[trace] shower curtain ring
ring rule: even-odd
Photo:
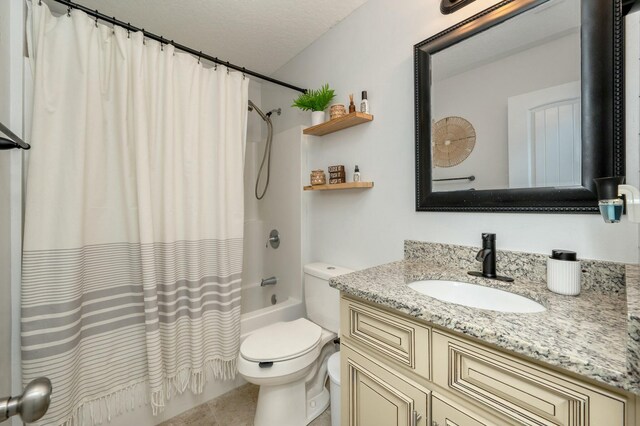
[[[67,16],[70,17],[71,17],[71,8],[72,7],[68,6],[67,11]]]
[[[127,38],[130,38],[130,23],[127,23]]]
[[[164,51],[164,47],[163,38],[161,35],[160,38],[161,51]]]
[[[200,51],[198,55],[198,64],[202,63],[201,62],[201,59],[202,51]]]
[[[96,9],[95,23],[95,27],[98,28],[98,18],[97,13],[98,15],[98,10]]]
[[[218,59],[216,56],[214,59],[214,71],[217,71],[218,65]]]
[[[228,76],[230,72],[230,67],[229,69],[230,64],[228,60],[226,63],[227,73]]]
[[[38,5],[41,6],[42,4],[42,0],[39,0]]]
[[[146,41],[145,34],[146,33],[144,28],[142,28],[143,38],[143,45],[146,45]]]
[[[246,77],[245,72],[245,67],[243,67],[242,70],[242,77],[244,81]]]

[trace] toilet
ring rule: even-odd
[[[329,357],[337,351],[333,340],[338,336],[340,319],[339,306],[339,291],[329,286],[329,279],[352,271],[348,269],[324,263],[313,263],[304,266],[304,282],[305,302],[308,319],[302,318],[292,321],[275,323],[256,330],[242,342],[238,359],[238,372],[247,381],[260,386],[256,411],[254,426],[301,426],[309,424],[329,406],[330,400],[329,393],[325,386]]]

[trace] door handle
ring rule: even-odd
[[[414,410],[412,413],[411,426],[418,426],[418,422],[421,420],[422,416],[421,414]]]
[[[0,398],[0,423],[15,415],[20,415],[23,421],[27,423],[35,422],[45,414],[49,407],[51,398],[52,386],[50,380],[45,377],[40,377],[30,382],[25,388],[21,396]]]

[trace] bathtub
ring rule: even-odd
[[[291,321],[305,316],[305,310],[302,301],[295,298],[289,297],[273,305],[269,306],[246,313],[241,314],[241,338],[242,340],[257,329],[276,322],[283,321]]]

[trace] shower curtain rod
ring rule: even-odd
[[[114,17],[110,17],[101,13],[97,10],[92,10],[86,7],[68,0],[53,0],[54,2],[62,4],[71,9],[77,9],[83,11],[88,15],[100,20],[126,29],[135,32],[142,32],[145,37],[159,42],[162,44],[171,44],[177,49],[192,54],[200,59],[204,59],[226,67],[258,78],[290,89],[304,93],[308,89],[301,88],[285,82],[278,80],[248,69],[220,60],[216,57],[211,56],[195,50],[147,31],[143,29],[135,27],[130,24],[119,20]],[[38,3],[41,4],[42,0],[38,0]]]

